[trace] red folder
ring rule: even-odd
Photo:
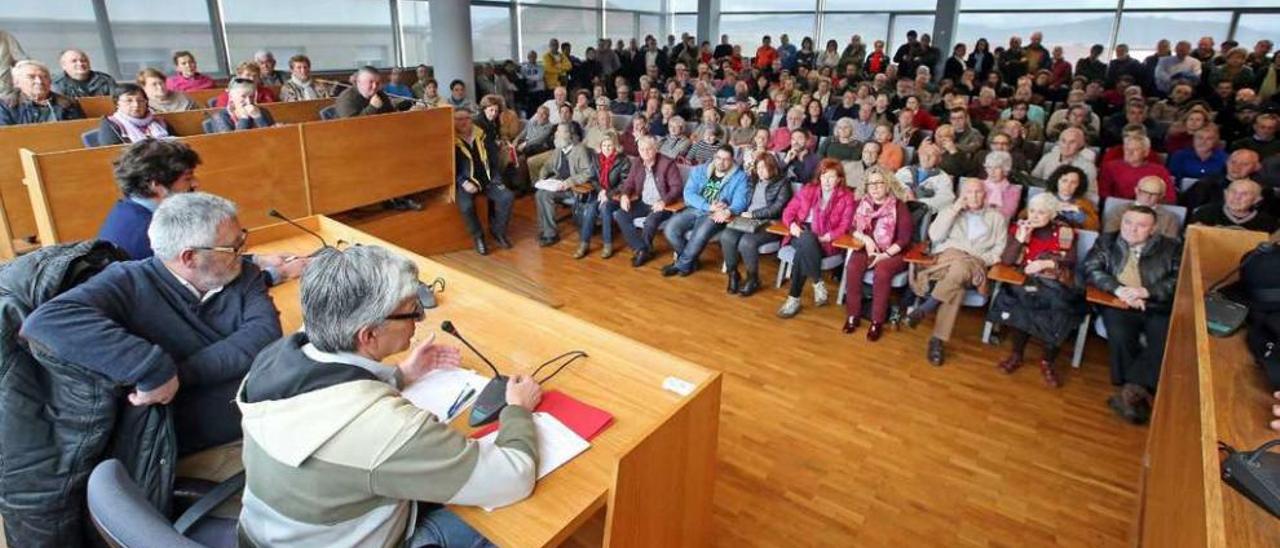
[[[598,435],[612,423],[613,416],[602,409],[586,404],[559,391],[550,391],[543,394],[542,400],[534,411],[548,413],[563,423],[571,430],[588,442]],[[471,438],[480,438],[499,428],[499,423],[495,422],[479,429],[471,434]]]

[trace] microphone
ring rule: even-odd
[[[461,336],[451,321],[445,320],[441,325],[441,329],[459,340],[469,349],[479,357],[490,367],[494,374],[493,379],[486,384],[473,404],[469,417],[469,425],[473,427],[481,426],[492,422],[498,418],[500,413],[507,405],[505,393],[509,377],[500,374],[492,362]]]
[[[320,241],[322,245],[322,249],[332,248],[322,236],[315,232],[299,224],[280,213],[277,209],[271,208],[267,213],[268,216],[281,220],[290,225],[314,237]]]

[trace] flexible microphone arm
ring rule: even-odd
[[[454,326],[451,321],[445,320],[441,325],[442,330],[458,339],[468,348],[479,357],[491,368],[496,378],[502,376],[493,363],[489,360],[465,339],[460,334]]]
[[[273,208],[267,211],[268,216],[281,220],[290,225],[314,237],[320,241],[322,245],[322,249],[332,248],[322,236],[315,232],[290,219],[282,214],[277,210]]]

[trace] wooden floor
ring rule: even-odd
[[[784,321],[773,316],[785,293],[772,287],[748,299],[726,295],[715,244],[703,256],[704,269],[687,278],[662,278],[659,271],[668,254],[639,269],[631,268],[626,250],[609,260],[600,260],[598,235],[591,256],[578,262],[570,258],[577,241],[568,223],[561,226],[566,241],[545,250],[536,245],[531,199],[519,202],[513,235],[518,247],[479,257],[468,251],[435,258],[482,273],[495,283],[725,374],[715,514],[720,546],[1120,546],[1129,544],[1141,452],[1147,431],[1115,420],[1104,404],[1110,390],[1103,345],[1092,337],[1082,369],[1061,368],[1065,386],[1055,391],[1044,386],[1034,366],[1006,377],[992,367],[1008,349],[981,345],[979,312],[964,311],[943,368],[930,367],[923,356],[929,323],[916,330],[889,331],[878,343],[868,343],[862,334],[841,335],[842,309],[832,305],[817,310],[807,303],[799,317]],[[772,282],[777,260],[765,257],[763,277]]]
[[[1116,420],[1104,404],[1111,391],[1103,344],[1092,337],[1081,369],[1062,367],[1064,386],[1056,390],[1045,387],[1036,368],[1029,366],[1008,377],[993,367],[1008,349],[980,344],[981,317],[975,309],[963,313],[944,367],[931,367],[923,357],[930,323],[916,330],[889,331],[878,343],[867,343],[862,332],[847,336],[839,332],[844,310],[832,305],[816,310],[809,303],[797,318],[784,321],[773,316],[785,293],[772,287],[748,299],[725,294],[716,245],[704,255],[704,268],[688,278],[662,278],[659,271],[669,253],[639,269],[631,268],[626,250],[607,260],[600,259],[598,235],[591,256],[577,262],[570,257],[577,244],[568,222],[562,225],[563,242],[546,250],[536,246],[529,200],[523,200],[514,226],[517,248],[480,258],[468,251],[437,257],[458,266],[492,273],[495,284],[510,280],[513,265],[523,279],[511,281],[517,287],[539,286],[560,309],[725,373],[715,512],[720,546],[1127,546],[1134,515],[1140,455],[1147,431]],[[762,275],[772,282],[777,261],[769,257]]]

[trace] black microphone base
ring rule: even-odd
[[[473,404],[469,417],[469,426],[478,427],[497,420],[501,412],[507,405],[505,396],[508,380],[508,376],[498,375],[486,384]]]

